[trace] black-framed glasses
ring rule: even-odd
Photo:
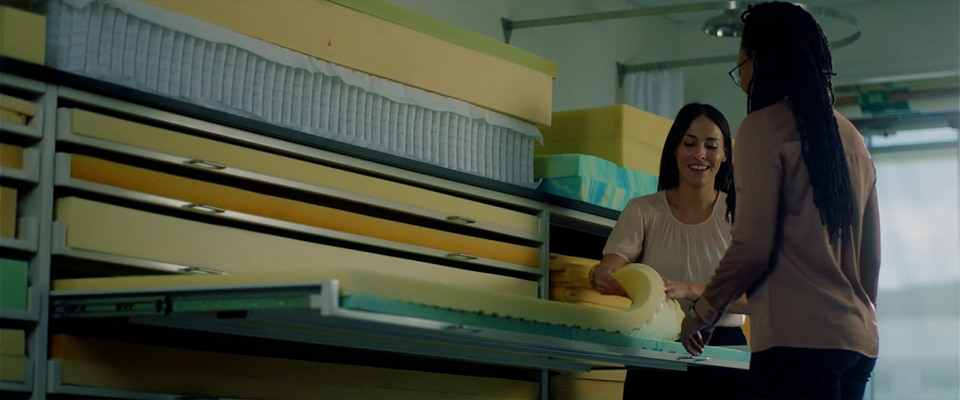
[[[738,88],[741,87],[741,80],[739,72],[739,68],[752,58],[748,57],[739,63],[732,69],[728,73],[728,74]]]

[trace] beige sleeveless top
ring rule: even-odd
[[[664,190],[653,194],[631,199],[623,210],[603,250],[603,255],[616,254],[631,263],[638,262],[648,265],[658,271],[662,276],[672,280],[700,283],[708,283],[731,241],[731,224],[726,221],[726,193],[720,192],[710,217],[702,223],[693,225],[681,223],[671,212]],[[720,319],[718,326],[738,327],[744,324],[744,314],[728,314]],[[689,301],[681,300],[684,310],[688,309]]]

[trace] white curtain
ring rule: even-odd
[[[622,90],[623,102],[639,109],[671,119],[675,118],[676,114],[684,104],[683,100],[684,86],[683,72],[672,70],[660,70],[658,71],[642,71],[627,73],[624,77]]]
[[[878,177],[877,187],[881,214],[881,257],[880,290],[877,307],[881,344],[878,362],[865,399],[881,400],[908,399],[960,399],[960,265],[958,223],[958,151],[956,146],[943,145],[940,149],[877,152],[873,155]],[[901,131],[894,136],[898,139],[909,139],[920,135]]]

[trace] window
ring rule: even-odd
[[[865,399],[960,399],[960,257],[958,228],[960,209],[958,202],[958,163],[957,132],[954,128],[903,132],[869,141],[877,150],[873,155],[878,177],[877,188],[881,211],[882,259],[878,313],[880,332],[880,355]],[[938,143],[945,143],[939,148],[879,151],[879,147]]]

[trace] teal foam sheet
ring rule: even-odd
[[[677,342],[635,337],[627,335],[577,328],[548,324],[516,319],[420,305],[365,295],[341,296],[340,306],[348,309],[418,318],[455,324],[544,336],[638,349],[664,352],[674,354],[686,354],[685,348]],[[750,352],[720,347],[708,347],[704,351],[703,356],[737,362],[750,362]]]
[[[534,177],[542,180],[539,190],[549,193],[621,211],[630,199],[657,192],[658,177],[643,172],[620,167],[614,163],[595,156],[580,154],[534,156]]]

